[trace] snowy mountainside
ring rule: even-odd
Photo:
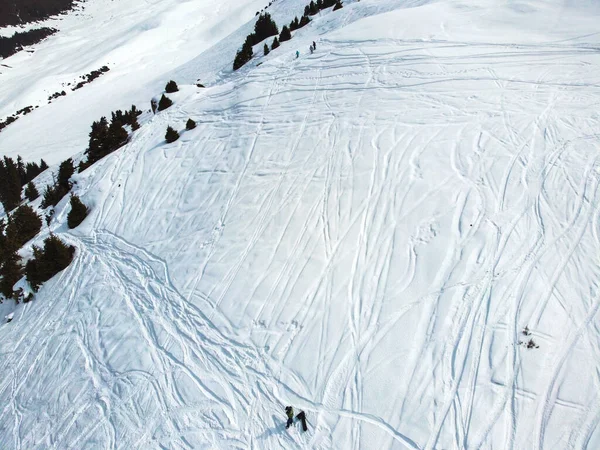
[[[17,307],[13,321],[0,327],[0,443],[7,448],[150,448],[579,449],[600,447],[599,344],[599,234],[600,40],[597,6],[583,2],[495,2],[360,0],[335,12],[325,11],[265,58],[257,45],[254,60],[233,74],[222,50],[239,48],[253,21],[176,67],[143,88],[148,100],[172,77],[181,84],[171,109],[145,117],[130,143],[75,177],[77,192],[93,212],[78,229],[66,230],[67,201],[58,206],[51,230],[79,249],[72,265],[43,286],[34,302]],[[46,155],[15,127],[47,120],[53,110],[57,127],[64,124],[57,101],[10,126],[0,136],[0,147],[14,142],[27,160]],[[303,11],[304,2],[279,0],[269,9],[280,26]],[[285,405],[306,411],[310,430],[285,429]],[[111,77],[80,90],[103,106]],[[179,140],[167,145],[163,138],[168,124],[182,132]],[[193,86],[196,76],[211,81],[205,90]],[[195,130],[183,130],[188,117],[197,121]],[[113,16],[124,30],[130,16]],[[82,142],[71,145],[69,156],[84,149]],[[314,39],[318,48],[312,56],[307,50]]]

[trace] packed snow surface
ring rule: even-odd
[[[0,133],[0,152],[55,162],[84,150],[91,121],[144,95],[145,107],[171,77],[181,85],[172,107],[156,115],[146,114],[129,144],[75,177],[76,191],[93,212],[77,230],[66,230],[67,198],[60,204],[50,229],[79,249],[72,265],[43,286],[33,302],[17,307],[12,322],[0,326],[0,447],[15,449],[70,448],[127,449],[242,448],[271,449],[600,449],[600,264],[600,7],[597,2],[448,0],[426,3],[401,0],[360,0],[334,12],[327,9],[266,58],[258,44],[252,61],[236,73],[229,72],[233,56],[252,26],[256,3],[246,1],[247,13],[225,34],[219,26],[179,33],[177,46],[188,48],[185,58],[161,41],[163,33],[136,38],[140,17],[155,25],[168,19],[173,4],[179,20],[194,20],[183,12],[208,2],[115,2],[109,15],[99,8],[41,44],[36,52],[3,61],[14,69],[0,75],[3,112],[27,102],[56,74],[57,79],[87,59],[117,61],[109,74],[73,94],[42,107]],[[276,0],[269,9],[280,26],[302,13],[306,1]],[[308,432],[285,428],[285,405],[307,412]],[[124,50],[117,50],[88,28],[110,29]],[[169,145],[163,140],[167,124],[181,130],[181,139]],[[55,53],[63,57],[45,71],[36,70]],[[199,126],[190,132],[182,129],[190,116]],[[225,2],[223,15],[241,2]],[[60,41],[78,32],[70,47]],[[205,36],[213,36],[210,46],[201,45]],[[199,77],[208,88],[193,86]]]

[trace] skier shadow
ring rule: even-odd
[[[272,427],[265,430],[262,434],[258,436],[258,439],[266,439],[270,437],[275,435],[284,433],[286,431],[285,422],[281,420],[281,417],[276,417],[278,416],[272,415],[273,421],[276,425]]]

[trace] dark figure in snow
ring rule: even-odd
[[[313,49],[316,50],[316,44],[314,40],[312,44],[313,45]]]
[[[300,57],[299,56],[299,51],[296,51],[296,58]]]
[[[306,416],[304,411],[302,411],[295,417],[301,421],[303,431],[306,432],[307,430]]]
[[[310,48],[310,53],[312,54],[314,50],[312,46]]]
[[[293,423],[294,413],[293,408],[290,406],[286,406],[285,410],[288,418],[287,420],[286,429],[290,427]]]

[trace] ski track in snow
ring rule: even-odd
[[[78,177],[78,188],[94,205],[84,229],[60,234],[79,249],[71,266],[44,286],[37,300],[24,306],[11,324],[0,326],[0,443],[3,448],[258,448],[563,449],[597,448],[600,417],[599,276],[600,225],[598,140],[600,116],[588,113],[600,103],[599,48],[590,35],[579,39],[513,43],[361,36],[359,16],[392,11],[398,2],[364,2],[347,5],[336,20],[349,26],[329,36],[333,21],[327,14],[310,26],[323,30],[316,53],[295,59],[286,43],[259,67],[244,69],[205,91],[184,87],[171,108],[150,118],[128,144]],[[310,432],[286,431],[283,407],[288,404],[307,412]],[[162,138],[168,123],[181,129],[189,116],[199,125],[168,146]],[[539,349],[526,349],[521,331],[527,324]],[[309,33],[296,36],[293,45],[307,45],[315,37]],[[418,14],[418,3],[405,14]]]

